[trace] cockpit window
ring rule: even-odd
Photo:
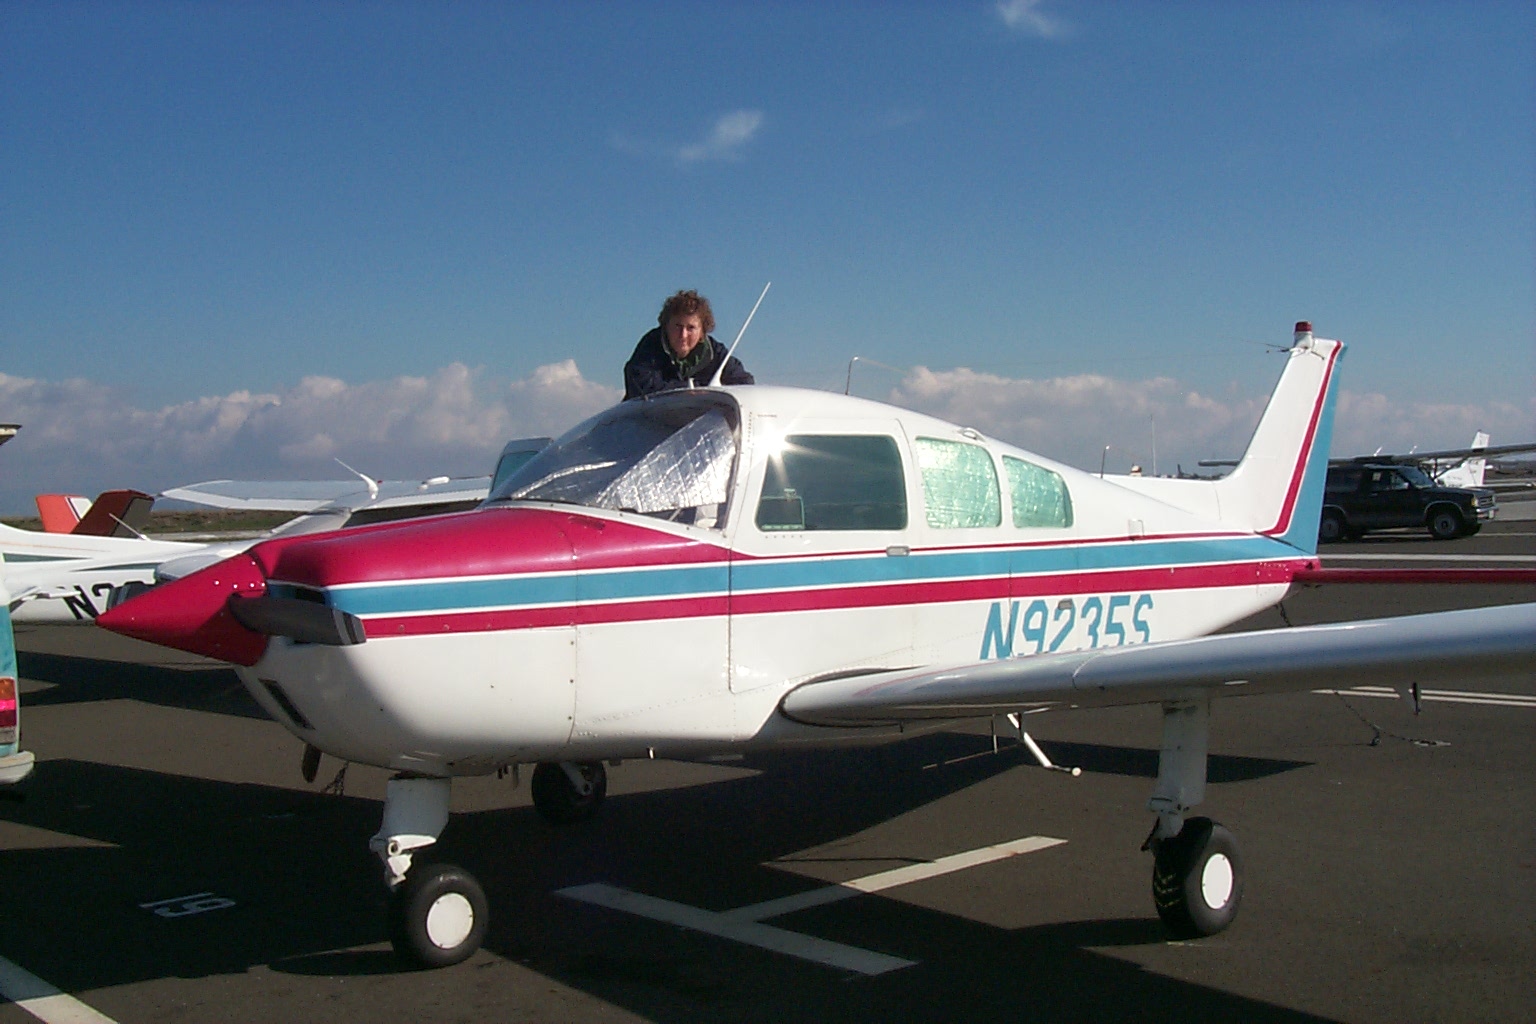
[[[624,403],[581,424],[528,462],[494,492],[490,501],[519,500],[551,501],[652,515],[708,526],[717,525],[728,498],[737,455],[737,444],[731,417],[722,405],[686,400]]]
[[[755,522],[762,531],[875,530],[901,530],[907,526],[905,486],[900,452],[893,437],[882,435],[799,435],[785,437],[781,449],[769,455]]]

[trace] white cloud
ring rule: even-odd
[[[683,164],[709,160],[730,160],[739,159],[742,150],[756,135],[763,122],[763,112],[755,110],[737,110],[719,118],[704,141],[683,146],[675,154]]]
[[[911,371],[888,396],[891,402],[943,417],[1081,469],[1096,471],[1103,457],[1110,470],[1124,472],[1134,462],[1150,472],[1155,454],[1158,471],[1193,470],[1199,459],[1239,457],[1269,397],[1266,390],[1215,396],[1192,390],[1166,376],[1134,382],[1091,374],[1040,380],[1010,379],[964,369],[937,371],[919,367]],[[1345,392],[1338,397],[1331,451],[1337,456],[1367,453],[1381,447],[1389,451],[1465,447],[1479,428],[1510,441],[1526,440],[1536,419],[1536,397],[1522,407],[1510,403],[1470,404],[1401,401],[1378,393]]]
[[[151,410],[137,409],[111,387],[85,380],[41,381],[0,374],[0,419],[24,425],[19,435],[0,450],[0,515],[30,515],[36,492],[96,493],[125,485],[152,491],[211,478],[267,479],[342,478],[336,457],[374,477],[397,479],[486,474],[502,444],[512,437],[560,434],[580,420],[620,400],[621,390],[585,378],[574,360],[564,360],[508,382],[455,362],[428,376],[355,383],[312,376],[279,393],[234,392]],[[1196,391],[1167,376],[1132,381],[1088,373],[1040,380],[1008,378],[969,370],[915,368],[884,398],[979,430],[1067,464],[1094,472],[1105,452],[1109,471],[1125,471],[1133,462],[1152,470],[1154,433],[1158,471],[1191,470],[1199,459],[1239,456],[1268,397],[1268,380],[1218,395]],[[1536,396],[1523,405],[1404,401],[1381,393],[1343,391],[1338,399],[1332,448],[1333,455],[1464,447],[1477,429],[1491,431],[1494,444],[1528,440],[1536,420]]]
[[[1062,38],[1069,33],[1069,26],[1059,18],[1047,14],[1041,9],[1045,4],[1045,0],[1000,0],[994,6],[995,11],[1009,29],[1019,33],[1046,39]]]
[[[195,399],[156,410],[136,409],[112,388],[89,381],[46,382],[0,374],[0,406],[7,421],[23,424],[22,432],[0,451],[0,514],[31,515],[35,492],[94,493],[108,488],[130,486],[152,491],[209,478],[275,479],[338,478],[346,474],[333,460],[339,458],[374,477],[411,480],[439,474],[472,475],[488,473],[502,444],[511,437],[558,434],[622,397],[621,390],[586,380],[573,360],[538,368],[527,379],[491,380],[482,372],[454,362],[429,376],[356,383],[325,377],[307,377],[291,388],[276,394],[233,393]]]

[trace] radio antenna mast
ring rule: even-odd
[[[746,319],[732,344],[728,350],[725,358],[709,383],[710,388],[720,386],[724,371],[752,319],[771,286],[771,280],[765,286],[757,301]]]

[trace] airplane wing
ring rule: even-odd
[[[1202,637],[1193,639],[1064,653],[1026,656],[952,667],[889,671],[807,683],[786,694],[780,710],[794,721],[823,726],[882,725],[912,720],[984,717],[1033,708],[1098,707],[1185,700],[1199,696],[1226,697],[1382,682],[1383,677],[1406,684],[1462,680],[1470,674],[1517,672],[1529,681],[1536,676],[1536,603]]]
[[[1536,452],[1536,442],[1522,443],[1474,448],[1466,448],[1393,454],[1378,454],[1366,456],[1330,459],[1330,465],[1346,465],[1361,461],[1408,464],[1477,457],[1490,458]]]
[[[163,492],[161,497],[226,509],[305,512],[341,507],[356,509],[367,507],[389,508],[480,501],[489,491],[490,477],[481,476],[466,478],[435,478],[422,482],[384,481],[378,483],[376,494],[358,480],[302,481],[256,481],[214,480],[173,488]]]

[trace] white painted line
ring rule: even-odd
[[[751,921],[734,920],[728,916],[602,884],[590,884],[558,890],[556,894],[584,902],[649,918],[825,965],[872,976],[910,966],[915,962],[792,932]]]
[[[1438,690],[1420,690],[1420,699],[1425,702],[1439,702],[1495,706],[1536,708],[1536,696],[1506,693],[1486,693]],[[1317,694],[1396,699],[1400,699],[1400,694],[1390,688],[1362,686],[1348,689],[1322,689],[1310,691]]]
[[[894,869],[813,890],[728,911],[724,915],[735,920],[758,921],[815,906],[823,905],[860,895],[939,876],[990,862],[1063,844],[1066,840],[1041,836],[1033,836],[1005,843],[947,856],[934,861]]]
[[[1037,835],[875,874],[796,895],[723,912],[713,912],[599,883],[557,889],[556,895],[668,923],[821,964],[873,976],[916,964],[912,961],[760,924],[762,919],[902,885],[1029,852],[1064,844],[1066,840]]]
[[[1467,555],[1397,554],[1350,553],[1350,554],[1331,554],[1322,559],[1325,565],[1347,561],[1415,561],[1438,562],[1503,562],[1536,563],[1536,555]]]
[[[7,959],[0,957],[0,995],[46,1024],[117,1024],[113,1020],[73,997],[66,994]]]

